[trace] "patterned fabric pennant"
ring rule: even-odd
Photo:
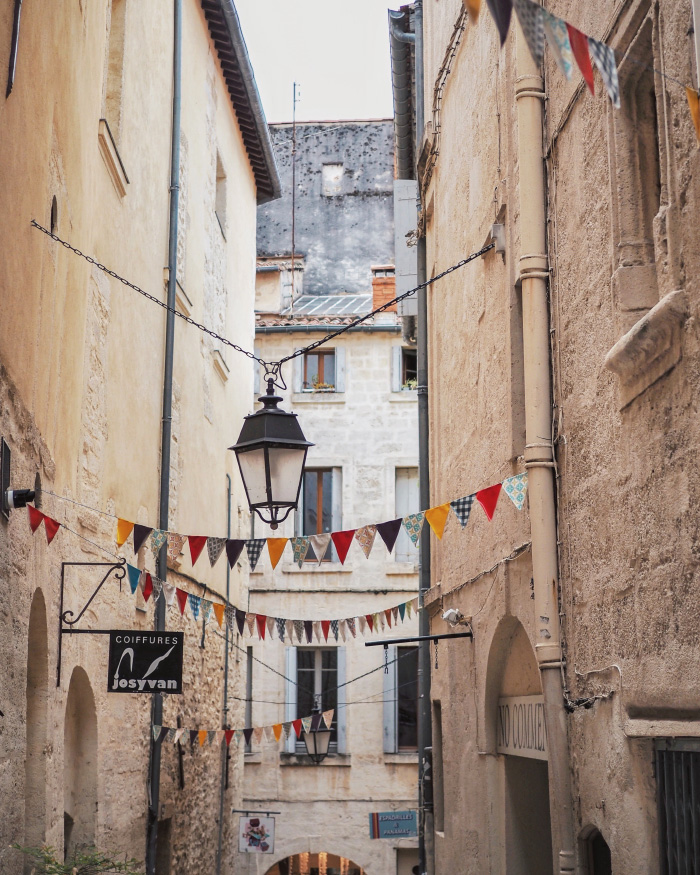
[[[344,618],[339,621],[339,632],[343,642],[347,642],[347,622]]]
[[[251,569],[251,571],[254,571],[260,557],[263,548],[265,544],[265,539],[250,539],[245,541],[246,549]]]
[[[268,636],[272,641],[274,638],[274,633],[276,622],[274,617],[268,616],[266,621],[267,625]]]
[[[286,625],[286,621],[281,618],[276,618],[275,620],[277,627],[278,635],[279,639],[283,642],[285,638]],[[291,636],[290,639],[291,642]]]
[[[188,593],[180,588],[176,588],[176,596],[180,610],[181,615],[184,615],[185,608],[187,604],[188,598]]]
[[[592,94],[595,95],[593,73],[587,36],[571,25],[567,23],[566,25],[573,54],[583,78]]]
[[[134,523],[130,521],[120,518],[118,518],[117,525],[116,543],[119,548],[126,542],[134,527]]]
[[[339,621],[336,619],[330,621],[330,627],[336,641],[338,641],[339,629]]]
[[[167,534],[167,551],[169,560],[174,563],[178,558],[187,539],[187,537],[177,533],[169,532]]]
[[[236,608],[232,605],[226,605],[224,613],[226,624],[232,634],[235,633],[235,629],[234,625],[236,617]]]
[[[127,564],[127,573],[132,595],[136,593],[141,573],[141,570],[134,566]]]
[[[330,709],[323,712],[322,717],[324,722],[327,729],[330,729],[332,722],[334,714],[334,709]]]
[[[289,538],[268,538],[267,543],[268,551],[273,569],[276,567],[283,553]]]
[[[355,618],[347,618],[346,621],[347,626],[353,638],[357,637],[356,636],[356,629]]]
[[[192,567],[194,566],[198,559],[207,541],[207,536],[188,536],[188,543],[190,551]]]
[[[225,605],[221,603],[213,603],[212,607],[220,630],[223,626],[225,610]]]
[[[142,594],[145,601],[147,602],[151,595],[153,591],[153,582],[151,574],[149,572],[145,572],[145,576],[142,576],[143,585],[142,586]]]
[[[611,100],[615,108],[620,109],[620,95],[618,74],[615,56],[613,49],[603,43],[596,40],[589,36],[588,39],[591,55],[600,73]]]
[[[246,623],[248,631],[248,637],[252,637],[254,633],[254,629],[257,615],[249,612],[246,616]]]
[[[463,530],[469,519],[471,509],[475,498],[474,494],[452,501],[450,505],[458,519]]]
[[[138,553],[152,531],[152,528],[134,523],[133,532],[133,540],[134,554]]]
[[[167,532],[159,529],[153,529],[150,536],[151,546],[152,552],[155,559],[158,559],[159,554],[162,547],[166,542],[167,538]]]
[[[289,738],[291,732],[292,726],[292,721],[287,721],[282,724],[283,733],[284,733],[285,740]]]
[[[338,532],[333,532],[331,536],[341,563],[344,564],[346,557],[355,534],[355,529],[351,530],[346,530]]]
[[[152,591],[154,603],[158,600],[161,594],[163,587],[163,581],[153,575],[152,580]]]
[[[544,23],[541,6],[531,0],[513,0],[518,19],[532,57],[538,65],[542,62],[544,55],[545,40]]]
[[[320,564],[324,557],[331,539],[331,535],[327,533],[325,534],[318,534],[309,536],[309,541],[318,562]]]
[[[240,539],[227,539],[225,543],[227,557],[230,568],[233,569],[240,556],[245,545],[245,541]]]
[[[214,567],[222,552],[226,544],[226,538],[207,537],[207,545],[208,555],[211,567]]]
[[[561,19],[542,9],[543,22],[546,37],[557,64],[568,81],[572,78],[574,59],[566,23]]]
[[[355,537],[362,549],[366,557],[369,558],[377,532],[377,525],[366,525],[356,530]]]
[[[167,606],[171,607],[175,604],[176,592],[176,587],[172,584],[170,584],[164,581],[162,585],[163,587],[163,592]]]
[[[178,728],[175,732],[173,740],[173,744],[178,743],[187,730],[183,728]]]
[[[512,0],[486,0],[487,6],[496,24],[499,34],[501,46],[505,43],[509,29],[512,10]]]
[[[237,730],[234,730],[234,739],[237,746],[238,746],[242,737],[244,737],[244,730],[239,729],[235,729]]]
[[[438,539],[442,539],[447,518],[449,513],[450,507],[449,502],[441,505],[431,508],[425,512],[425,518]]]
[[[518,511],[522,509],[525,499],[527,489],[528,477],[526,472],[507,478],[502,484],[504,490],[508,496],[513,502]]]
[[[299,620],[293,620],[295,634],[297,638],[299,644],[303,644],[304,638],[304,625],[303,621]]]
[[[403,524],[414,545],[417,546],[420,538],[425,516],[424,512],[414,513],[403,518]]]
[[[377,531],[384,542],[389,553],[391,553],[393,549],[402,525],[402,520],[401,518],[377,524]]]
[[[291,539],[291,541],[293,552],[293,561],[301,568],[308,552],[310,542],[308,537],[296,537]]]
[[[35,533],[37,529],[40,525],[44,518],[43,513],[31,505],[27,505],[29,522],[32,533]]]
[[[479,491],[475,494],[477,499],[481,505],[489,520],[492,520],[502,487],[501,482],[485,489]]]
[[[153,723],[152,728],[152,733],[154,741],[158,741],[160,734],[161,726]]]
[[[44,516],[44,524],[47,542],[50,545],[57,533],[60,527],[60,523],[57,521],[45,515]]]
[[[305,717],[301,719],[302,729],[303,732],[307,733],[310,731],[312,718],[310,715],[309,717]]]
[[[200,597],[193,594],[188,594],[188,603],[194,619],[196,620],[198,619],[201,601]]]
[[[176,728],[168,728],[164,740],[167,743],[172,743],[176,732]]]
[[[204,624],[208,623],[212,612],[213,604],[209,599],[202,598],[200,608],[201,606],[202,618]]]

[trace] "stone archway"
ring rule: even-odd
[[[266,875],[366,875],[362,867],[347,858],[326,852],[312,853],[305,852],[287,857],[279,861],[266,871]]]
[[[94,845],[96,833],[97,795],[97,726],[95,700],[87,674],[79,665],[73,670],[68,692],[64,725],[64,850],[66,854],[79,845]]]
[[[30,610],[27,649],[26,700],[25,795],[25,835],[24,842],[26,846],[37,847],[44,843],[46,835],[46,761],[48,686],[48,654],[46,608],[43,594],[39,588],[34,593]],[[29,859],[25,865],[25,872],[32,871],[32,864]]]

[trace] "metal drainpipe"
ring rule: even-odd
[[[229,753],[229,745],[223,744],[223,750],[219,805],[219,822],[216,873],[220,875],[222,862],[223,820],[224,816],[224,798],[227,785]],[[229,623],[225,622],[225,653],[224,676],[224,691],[222,721],[222,727],[225,731],[228,727],[228,691],[229,669]],[[231,487],[232,483],[230,475],[226,473],[227,485],[227,538],[231,538]],[[230,565],[226,562],[226,601],[228,606],[230,600]]]
[[[526,430],[525,463],[528,473],[536,627],[536,654],[542,680],[549,751],[549,784],[554,872],[571,875],[575,868],[571,784],[563,693],[558,588],[557,540],[553,459],[549,319],[547,294],[548,264],[546,248],[545,183],[543,153],[543,104],[545,97],[543,80],[518,25],[516,40],[516,100],[517,106],[521,249],[520,270],[522,290]]]
[[[696,59],[696,88],[700,88],[700,0],[692,0],[694,42]]]
[[[434,872],[433,797],[432,772],[426,782],[426,749],[432,748],[430,641],[420,641],[419,645],[418,676],[419,716],[418,724],[419,802],[422,815],[419,833],[419,872],[429,874]],[[421,510],[430,507],[429,434],[427,289],[418,291],[417,304],[417,390],[419,445],[419,491]],[[416,138],[415,157],[418,164],[424,125],[423,13],[422,0],[416,0],[414,5],[415,61],[415,92]],[[430,616],[422,601],[431,584],[430,565],[430,537],[426,536],[420,540],[419,565],[419,636],[430,635]],[[426,240],[423,234],[419,239],[417,249],[417,284],[426,282]]]
[[[167,305],[174,310],[176,297],[180,151],[181,106],[182,0],[174,0],[173,73],[169,229],[168,276]],[[164,530],[168,529],[169,506],[173,368],[174,350],[174,313],[168,310],[166,319],[161,448],[159,527]],[[161,744],[155,743],[151,731],[148,788],[149,807],[148,811],[146,858],[146,875],[155,875],[160,795]],[[152,698],[151,725],[162,725],[163,697],[156,692]],[[165,630],[165,599],[159,599],[156,603],[154,625],[156,631]],[[157,575],[165,581],[167,572],[167,546],[163,545],[158,558]]]

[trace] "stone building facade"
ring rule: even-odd
[[[688,789],[697,780],[700,730],[697,684],[698,500],[700,481],[693,461],[698,443],[698,277],[700,254],[694,218],[698,204],[698,148],[682,83],[698,88],[691,2],[545,3],[547,10],[614,48],[619,68],[621,107],[615,110],[597,73],[593,98],[576,70],[567,82],[547,47],[541,69],[528,52],[515,15],[503,48],[487,7],[473,24],[459,0],[424,4],[425,127],[418,163],[429,277],[491,241],[493,224],[503,226],[504,252],[493,250],[429,290],[431,505],[450,501],[523,471],[529,473],[528,503],[520,513],[503,493],[491,523],[476,504],[464,533],[454,517],[432,553],[432,587],[426,599],[434,633],[448,630],[440,615],[450,607],[471,618],[475,638],[445,645],[432,684],[435,851],[431,871],[470,873],[669,873],[682,872],[700,828]]]
[[[134,558],[131,542],[116,550],[116,517],[158,527],[161,432],[166,317],[162,309],[30,226],[32,219],[164,302],[168,259],[174,5],[105,0],[22,7],[13,90],[0,104],[1,228],[6,244],[0,274],[0,433],[11,454],[10,485],[17,489],[42,484],[41,510],[62,525],[50,547],[41,528],[32,537],[24,509],[0,516],[0,811],[0,871],[12,875],[25,871],[22,855],[8,846],[49,844],[60,851],[85,843],[143,861],[145,855],[152,697],[107,694],[107,642],[103,635],[63,635],[60,680],[57,684],[61,563],[127,561],[155,570],[148,545]],[[249,349],[253,348],[256,206],[280,191],[267,130],[232,2],[182,2],[182,83],[176,308]],[[249,515],[230,446],[251,403],[252,365],[179,319],[175,323],[169,530],[226,536],[228,511],[231,537],[249,527]],[[219,857],[219,795],[226,773],[225,812],[240,797],[242,753],[225,763],[218,749],[163,746],[156,872],[233,872],[238,854],[225,818]],[[165,701],[163,723],[209,729],[242,724],[240,654],[232,647],[229,660],[229,699],[224,693],[224,648],[215,623],[206,628],[170,609],[166,626],[185,631],[184,692]],[[75,628],[152,630],[153,607],[110,576]],[[240,604],[247,584],[247,570],[238,566],[227,576],[223,559],[211,570],[205,556],[193,570],[187,547],[168,569],[168,581],[201,596],[204,585]],[[66,567],[64,608],[78,614],[101,579],[105,567]],[[0,3],[3,71],[7,69],[15,3]]]

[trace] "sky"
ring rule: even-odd
[[[349,3],[338,0],[235,0],[236,6],[268,123],[292,121],[293,82],[299,83],[297,121],[379,118],[393,117],[387,9],[392,5],[389,0],[353,0]]]

